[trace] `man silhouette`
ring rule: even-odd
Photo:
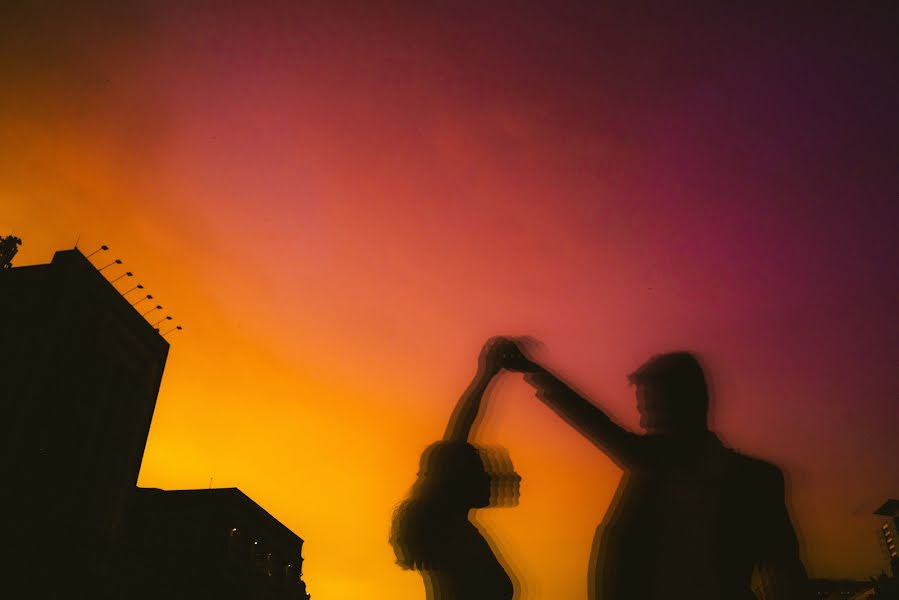
[[[537,388],[539,398],[584,436],[609,455],[624,471],[616,496],[596,534],[590,563],[589,598],[607,600],[653,600],[657,599],[738,600],[755,598],[750,588],[754,569],[763,581],[765,598],[792,599],[807,597],[807,576],[799,558],[797,540],[786,507],[783,475],[777,467],[726,448],[708,428],[708,390],[702,367],[692,353],[676,352],[655,356],[628,377],[635,387],[644,435],[629,432],[612,421],[598,408],[554,374],[532,361],[523,350],[520,356],[510,360],[508,368],[525,372],[525,379]]]

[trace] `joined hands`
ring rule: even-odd
[[[535,339],[528,337],[521,337],[513,338],[498,336],[489,339],[485,344],[480,354],[479,361],[482,371],[492,376],[499,373],[503,369],[525,373],[531,373],[541,368],[530,358],[527,351],[534,348],[538,343]]]

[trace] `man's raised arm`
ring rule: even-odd
[[[506,368],[523,372],[526,381],[536,388],[538,397],[564,420],[594,444],[609,455],[614,462],[624,468],[633,466],[638,457],[640,445],[640,436],[625,429],[613,421],[597,406],[585,398],[568,384],[550,371],[530,359],[521,349],[521,344],[517,344],[518,352],[516,356],[507,359]]]

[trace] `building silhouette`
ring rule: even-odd
[[[881,543],[890,564],[893,578],[899,577],[899,545],[899,500],[893,499],[889,499],[873,513],[884,518],[880,528]]]
[[[873,592],[873,585],[871,581],[862,581],[847,579],[814,579],[810,581],[810,586],[815,600],[859,600],[870,597]]]
[[[309,598],[302,578],[302,540],[237,488],[220,489],[164,491],[155,489],[137,489],[132,496],[124,527],[120,555],[118,597],[137,600],[162,598],[273,599],[305,600]]]
[[[181,493],[137,490],[137,480],[169,348],[168,342],[78,249],[57,252],[49,264],[0,269],[0,330],[4,351],[0,357],[0,461],[0,502],[5,550],[0,565],[0,597],[9,589],[20,591],[15,597],[44,598],[79,597],[135,597],[133,584],[122,577],[147,573],[123,570],[122,548],[151,550],[141,519],[157,523],[160,511],[172,511],[172,519],[164,521],[168,535],[181,540],[201,539],[206,533],[207,522],[193,518],[192,501],[182,500]],[[248,531],[269,532],[262,538],[283,557],[299,558],[302,541],[236,489],[202,495],[210,514],[225,514],[243,522]],[[153,573],[163,581],[184,581],[181,572],[165,572],[166,562],[146,553],[142,559],[160,568]],[[270,596],[256,590],[246,598],[305,597],[297,595]],[[218,551],[213,543],[195,545],[197,553]],[[215,559],[195,554],[193,565]],[[299,580],[299,569],[288,572]],[[234,507],[243,504],[243,513]]]
[[[18,549],[14,556],[15,574],[55,595],[57,582],[65,579],[67,588],[85,586],[108,577],[112,551],[128,496],[136,484],[169,345],[78,250],[56,252],[50,264],[0,270],[0,314],[5,349],[0,372],[2,407],[0,475],[4,484],[2,503],[5,517]],[[50,548],[62,550],[66,560],[44,561]]]

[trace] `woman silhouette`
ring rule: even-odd
[[[517,350],[511,342],[493,337],[484,347],[480,355],[478,372],[460,399],[450,419],[443,440],[429,446],[422,454],[418,476],[408,499],[399,506],[394,515],[390,540],[400,567],[421,571],[428,600],[512,600],[515,590],[512,579],[484,535],[468,517],[471,510],[501,503],[515,503],[519,478],[511,470],[511,463],[501,450],[489,454],[468,443],[467,439],[476,420],[484,393],[495,375],[499,373]],[[498,466],[504,473],[494,472]]]

